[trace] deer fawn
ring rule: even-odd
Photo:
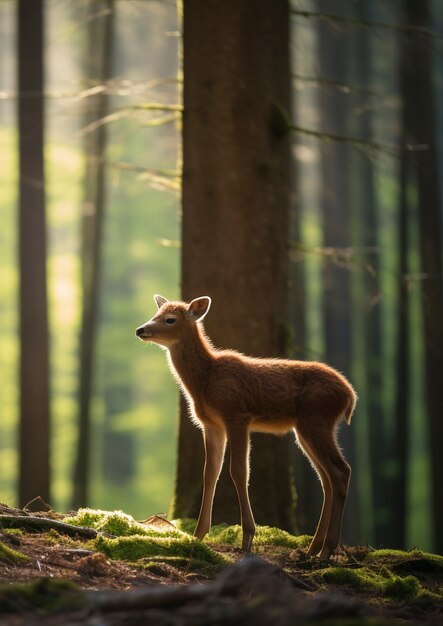
[[[351,471],[337,446],[336,437],[337,425],[343,417],[350,423],[357,397],[351,385],[340,373],[321,363],[279,359],[252,358],[235,351],[214,349],[201,324],[211,305],[210,297],[195,298],[190,304],[182,302],[170,302],[162,296],[154,295],[158,310],[152,319],[137,329],[136,334],[142,341],[156,343],[167,350],[170,368],[188,401],[193,421],[203,432],[205,455],[201,509],[194,535],[201,540],[210,530],[215,487],[221,470],[227,439],[230,445],[230,473],[238,494],[243,535],[242,548],[249,552],[255,533],[255,524],[248,496],[249,454],[249,433],[255,431],[279,434],[294,431],[299,445],[309,458],[321,481],[324,497],[322,511],[316,531],[307,553],[327,560],[339,543],[342,518]]]

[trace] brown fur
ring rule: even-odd
[[[255,531],[255,524],[250,506],[247,487],[249,470],[249,433],[255,431],[281,434],[294,430],[300,446],[309,458],[321,481],[324,494],[324,503],[316,533],[308,550],[309,554],[327,558],[338,545],[343,511],[350,477],[350,469],[337,446],[335,434],[337,425],[343,417],[350,423],[357,397],[350,383],[337,371],[323,363],[270,358],[266,359],[248,357],[236,351],[215,349],[204,332],[201,321],[209,309],[211,300],[206,297],[194,299],[190,304],[179,302],[169,302],[160,296],[155,297],[159,310],[151,320],[137,329],[136,333],[142,340],[156,343],[167,349],[169,364],[188,401],[193,420],[203,431],[206,456],[202,505],[195,533],[201,540],[210,529],[213,498],[224,455],[226,440],[230,441],[231,453],[230,471],[239,496],[243,533],[243,549],[250,550]]]

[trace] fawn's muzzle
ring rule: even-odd
[[[136,329],[135,333],[136,337],[137,337],[141,339],[147,339],[153,336],[153,333],[148,331],[145,327],[146,326],[141,326]]]

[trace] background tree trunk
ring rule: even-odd
[[[304,252],[297,252],[296,246],[291,254],[291,262],[289,270],[289,314],[292,331],[292,347],[289,356],[295,359],[309,360],[310,356],[307,347],[306,310],[306,299],[304,257]],[[321,509],[321,491],[317,475],[307,458],[304,454],[295,454],[294,461],[295,484],[297,492],[296,505],[296,531],[302,534],[313,534]],[[291,217],[291,241],[297,246],[301,241],[301,231],[300,215],[297,209]],[[297,180],[294,176],[294,186]]]
[[[349,176],[348,147],[345,143],[324,141],[321,146],[321,181],[322,193],[321,206],[323,218],[323,245],[332,252],[325,257],[324,272],[324,307],[325,361],[349,377],[351,368],[351,286],[350,269],[338,252],[351,246],[351,218],[349,200]],[[329,23],[320,22],[319,27],[319,59],[322,78],[347,83],[347,49],[346,31],[339,36]],[[322,130],[341,135],[347,135],[348,107],[348,96],[339,90],[321,90],[320,105]],[[359,535],[359,528],[356,481],[351,479],[349,494],[343,521],[343,540],[348,543],[354,543]],[[354,432],[352,428],[343,427],[340,431],[339,438],[345,456],[351,467],[355,467],[355,457]],[[346,2],[336,2],[338,13],[346,14]],[[329,10],[321,0],[318,4],[318,10]]]
[[[309,353],[306,311],[306,303],[307,297],[305,267],[305,251],[301,249],[302,240],[301,225],[303,220],[297,205],[290,215],[290,230],[291,252],[290,256],[288,293],[290,326],[292,330],[291,335],[291,348],[288,356],[295,359],[309,360],[313,356]],[[297,495],[296,502],[296,531],[302,534],[312,534],[315,529],[322,506],[322,494],[317,474],[304,454],[297,453],[294,457],[294,477]],[[298,189],[298,169],[294,165],[293,182],[293,188]]]
[[[389,470],[394,453],[391,432],[387,425],[387,417],[384,403],[382,319],[382,298],[379,229],[379,219],[374,176],[375,163],[370,155],[355,152],[352,156],[350,179],[352,197],[351,204],[359,210],[358,226],[359,234],[359,244],[362,248],[363,269],[359,281],[361,299],[359,303],[363,317],[364,382],[365,396],[362,400],[366,409],[369,456],[371,463],[371,487],[373,519],[373,540],[376,545],[393,545],[398,532],[392,521],[393,512],[392,499],[396,493],[387,485],[393,482]],[[372,35],[367,29],[352,29],[353,71],[351,83],[356,84],[356,92],[353,102],[353,112],[356,122],[352,134],[370,142],[373,137],[372,121],[377,100],[372,91],[372,78],[376,69],[372,65],[371,45]],[[361,1],[355,9],[355,18],[363,20],[376,20],[381,17],[372,3]]]
[[[77,455],[74,472],[73,491],[73,507],[87,506],[88,500],[88,487],[90,468],[91,403],[98,310],[101,278],[101,260],[102,234],[105,206],[105,157],[107,125],[99,125],[96,129],[86,134],[85,139],[86,162],[85,167],[85,194],[83,202],[82,227],[82,285],[83,299],[80,343],[79,386],[78,394],[79,406]],[[114,11],[114,0],[93,0],[89,6],[89,18],[88,47],[85,66],[88,87],[106,84],[111,77],[112,69],[112,46]],[[104,118],[108,111],[108,96],[101,91],[98,95],[87,97],[86,104],[85,126]]]
[[[424,341],[424,351],[425,395],[428,415],[429,445],[431,464],[433,521],[435,548],[438,553],[443,553],[443,456],[441,452],[441,444],[443,437],[442,405],[440,388],[443,377],[443,298],[441,221],[439,187],[439,176],[437,167],[436,128],[431,51],[429,38],[416,36],[412,40],[405,37],[404,46],[406,79],[413,85],[414,98],[403,102],[404,107],[412,109],[409,114],[411,139],[413,144],[425,145],[425,149],[414,153],[419,206],[419,230],[422,282],[422,306]],[[426,29],[430,27],[430,6],[428,0],[417,2],[406,0],[405,11],[408,24]]]
[[[290,138],[283,132],[278,113],[280,108],[290,113],[289,28],[288,3],[271,0],[221,3],[211,0],[204,3],[188,0],[184,5],[183,221],[182,226],[182,288],[184,300],[207,294],[213,298],[213,306],[207,318],[206,329],[216,346],[233,348],[255,356],[280,356],[286,353],[288,257],[288,219],[291,172]],[[293,490],[291,474],[294,437],[253,436],[250,489],[252,506],[257,523],[293,528]],[[201,434],[190,424],[187,412],[181,409],[175,515],[197,517],[201,495],[202,445]],[[215,501],[213,522],[239,523],[239,513],[236,495],[225,468]]]
[[[49,393],[49,362],[46,275],[45,188],[43,147],[44,135],[44,78],[43,61],[44,21],[42,0],[18,0],[18,84],[20,96],[18,100],[19,146],[19,248],[20,288],[20,453],[19,500],[22,506],[38,495],[46,501],[50,501],[50,426]]]
[[[405,147],[401,157],[400,168],[400,182],[398,227],[399,245],[398,253],[399,258],[398,297],[397,309],[396,376],[395,422],[394,435],[396,458],[395,472],[392,483],[392,488],[386,490],[391,497],[391,521],[395,535],[388,540],[376,535],[377,543],[404,548],[406,547],[406,523],[407,517],[406,504],[407,455],[409,439],[410,400],[409,383],[410,340],[409,335],[409,304],[407,276],[408,272],[408,217],[409,213],[408,186],[410,179],[409,155],[406,151],[407,141],[405,137],[403,143]],[[406,97],[406,85],[402,85],[402,98]],[[383,490],[383,484],[378,487]]]

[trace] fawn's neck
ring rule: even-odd
[[[176,374],[190,395],[194,398],[198,395],[204,387],[214,359],[213,350],[209,340],[206,336],[202,328],[197,324],[186,333],[179,342],[170,348],[169,352],[170,362]]]

